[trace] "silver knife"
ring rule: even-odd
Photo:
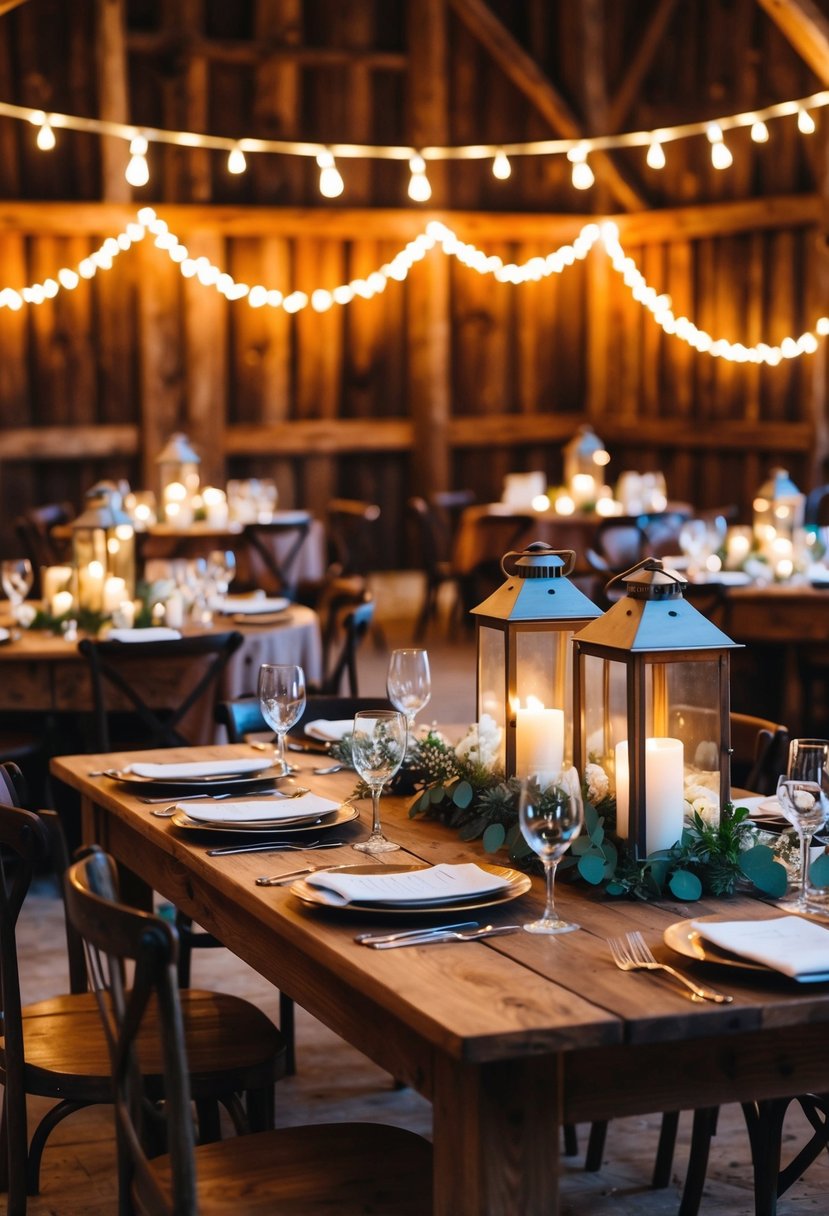
[[[290,842],[271,841],[254,844],[217,847],[206,850],[206,856],[222,856],[246,853],[280,851],[286,850],[293,851],[306,851],[339,847],[343,842],[338,841],[324,842],[314,841],[303,844],[297,844]]]
[[[430,935],[451,930],[472,929],[479,927],[479,921],[470,921],[444,925],[426,927],[422,926],[414,929],[389,933],[375,933],[367,932],[356,935],[354,939],[358,944],[372,944],[393,941],[410,937],[417,937]]]
[[[375,949],[388,949],[440,942],[467,941],[476,941],[491,937],[509,934],[516,932],[521,928],[517,924],[497,927],[487,926],[478,929],[457,931],[444,929],[440,932],[396,939],[392,941],[363,943]]]

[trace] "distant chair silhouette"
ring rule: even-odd
[[[414,631],[415,638],[420,641],[426,636],[429,624],[437,615],[440,591],[444,585],[454,585],[457,593],[458,579],[451,560],[451,534],[448,523],[426,499],[414,495],[407,500],[406,509],[414,533],[415,547],[425,579],[424,598],[416,620]],[[456,594],[455,608],[460,604]]]
[[[804,506],[804,524],[822,527],[829,527],[829,485],[821,485],[813,489],[807,494]]]
[[[71,547],[68,541],[60,541],[52,534],[54,528],[67,523],[74,517],[74,511],[70,502],[48,504],[24,510],[15,520],[14,527],[25,554],[31,562],[35,577],[33,595],[41,594],[40,571],[43,567],[62,564],[67,560]]]
[[[293,599],[296,594],[296,580],[293,570],[300,552],[311,528],[312,518],[307,513],[303,519],[298,511],[296,519],[275,521],[267,523],[250,523],[244,526],[243,540],[248,547],[249,578],[251,585],[272,595],[283,595]]]

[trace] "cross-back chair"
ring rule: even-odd
[[[155,642],[80,641],[79,650],[89,664],[94,704],[94,751],[111,751],[116,716],[126,713],[128,738],[125,746],[143,748],[183,746],[207,740],[203,732],[212,721],[220,679],[230,659],[243,643],[243,634],[233,631]],[[162,706],[148,702],[160,700],[161,686],[166,694]]]
[[[415,551],[418,555],[425,578],[424,598],[415,623],[414,634],[416,640],[421,641],[426,635],[430,621],[437,615],[440,590],[445,585],[454,586],[457,592],[458,577],[451,560],[451,535],[446,522],[434,507],[423,497],[413,496],[407,500],[406,509],[415,542]],[[459,602],[456,594],[455,605]]]
[[[68,861],[59,820],[54,811],[31,812],[15,804],[26,794],[20,771],[11,766],[0,766],[0,975],[2,982],[3,1038],[0,1047],[0,1081],[4,1088],[0,1138],[0,1187],[8,1192],[8,1216],[25,1216],[28,1195],[39,1192],[42,1154],[51,1133],[67,1116],[89,1105],[112,1102],[111,1060],[97,1014],[95,998],[87,989],[82,941],[68,920],[66,926],[70,991],[23,1007],[15,937],[19,917],[34,871],[50,867],[61,884]],[[239,1131],[273,1125],[273,1083],[285,1073],[285,1045],[279,1032],[259,1009],[238,997],[189,989],[179,995],[183,1026],[195,1075],[192,1086],[203,1140],[219,1136],[218,1101],[226,1105]],[[163,1095],[161,1044],[153,1026],[141,1038],[149,1088],[156,1100]],[[55,1100],[28,1138],[27,1094]],[[246,1111],[239,1097],[246,1094]]]
[[[14,527],[26,555],[30,559],[35,576],[33,594],[40,595],[40,571],[42,567],[60,564],[66,559],[68,546],[55,538],[52,530],[57,526],[68,523],[74,516],[74,510],[69,502],[46,504],[26,509],[15,520]]]
[[[317,1216],[335,1211],[340,1216],[371,1212],[425,1216],[431,1211],[431,1155],[429,1145],[415,1134],[388,1126],[346,1123],[279,1129],[228,1142],[196,1147],[191,1116],[187,1065],[176,976],[177,937],[173,927],[158,917],[130,908],[119,901],[114,865],[108,856],[95,849],[69,869],[66,886],[69,916],[86,943],[92,980],[111,1052],[122,1211],[145,1216],[180,1216],[237,1211],[249,1216],[277,1216],[281,1212]],[[147,1018],[157,1022],[164,1046],[165,1103],[167,1155],[151,1159],[146,1152],[144,1130],[146,1115],[137,1037]],[[133,963],[135,975],[131,993],[123,989],[122,966]]]
[[[294,567],[311,528],[312,520],[310,515],[298,512],[294,518],[264,523],[256,522],[245,525],[243,532],[243,543],[247,546],[248,578],[252,586],[264,590],[269,594],[282,595],[295,599],[297,587]]]
[[[375,562],[377,549],[377,523],[381,514],[380,506],[367,501],[343,498],[330,499],[327,510],[327,528],[330,553],[333,567],[338,575],[357,576],[366,579]]]

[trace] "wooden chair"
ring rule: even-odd
[[[298,513],[296,519],[262,523],[250,523],[244,526],[242,539],[248,550],[248,578],[253,587],[264,590],[271,595],[284,595],[294,600],[297,588],[293,568],[309,533],[312,522],[311,515],[306,515],[303,519]]]
[[[341,576],[357,576],[366,580],[376,560],[377,546],[377,525],[381,512],[379,505],[356,499],[335,498],[330,501],[327,510],[327,529],[330,554],[334,571]]]
[[[195,1147],[191,1115],[185,1043],[181,1031],[179,992],[175,983],[176,931],[161,919],[119,904],[113,861],[97,849],[69,869],[66,895],[70,918],[85,940],[99,1009],[111,1046],[122,1211],[147,1216],[194,1216],[235,1210],[249,1216],[293,1212],[306,1216],[376,1212],[427,1216],[431,1209],[431,1152],[427,1143],[412,1133],[388,1126],[343,1123],[282,1129],[227,1142]],[[145,1148],[143,1094],[137,1036],[147,1017],[158,1023],[164,1044],[167,1155],[150,1159]],[[122,967],[133,962],[136,974],[131,993],[123,990]]]
[[[732,755],[731,760],[731,785],[759,794],[770,795],[775,793],[778,777],[786,772],[790,737],[787,727],[763,718],[731,711],[730,720]]]
[[[107,752],[112,750],[112,737],[116,726],[127,730],[127,741],[118,745],[139,748],[183,746],[210,741],[205,736],[206,725],[212,724],[218,684],[229,659],[243,643],[243,635],[235,631],[156,642],[80,641],[79,650],[89,663],[94,705],[94,739],[91,750]],[[159,678],[163,675],[169,694],[169,703],[161,708],[147,704],[148,674],[153,663],[157,665]],[[158,691],[151,680],[148,688],[154,693]]]
[[[47,504],[25,510],[15,520],[15,530],[26,555],[30,559],[35,576],[33,595],[40,595],[40,571],[42,567],[64,563],[68,555],[68,544],[57,540],[51,529],[68,522],[74,517],[74,510],[70,502]]]
[[[109,1050],[96,1011],[96,998],[87,990],[82,944],[75,930],[67,923],[70,992],[22,1007],[16,945],[16,925],[34,871],[50,864],[61,881],[68,860],[58,818],[48,810],[35,814],[14,804],[22,792],[19,771],[0,766],[0,841],[5,853],[0,871],[0,965],[2,969],[3,1037],[0,1053],[0,1082],[5,1086],[0,1130],[0,1188],[7,1190],[9,1216],[25,1216],[28,1194],[38,1194],[41,1159],[49,1135],[62,1120],[82,1107],[113,1101]],[[219,1135],[218,1102],[225,1104],[239,1130],[273,1126],[273,1083],[284,1074],[285,1045],[280,1033],[259,1009],[238,997],[189,989],[179,995],[182,1022],[194,1075],[191,1083],[203,1141]],[[163,1095],[161,1041],[151,1025],[140,1039],[151,1093],[157,1098]],[[49,1098],[55,1102],[39,1122],[29,1141],[26,1103],[27,1095]],[[246,1094],[246,1111],[238,1095]]]
[[[414,496],[407,499],[406,508],[415,541],[414,551],[419,557],[420,565],[425,577],[424,599],[415,623],[414,633],[415,639],[421,642],[426,635],[430,621],[436,616],[440,591],[444,585],[458,586],[458,578],[451,561],[451,536],[437,512],[423,497]],[[460,603],[456,595],[456,606]]]
[[[813,488],[807,495],[805,500],[803,521],[805,525],[811,525],[821,527],[829,526],[829,485],[824,484]]]

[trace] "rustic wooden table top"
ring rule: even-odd
[[[786,1095],[829,1088],[829,1065],[824,1048],[829,1011],[829,985],[800,985],[766,973],[712,967],[682,959],[680,968],[734,995],[732,1005],[693,1004],[670,979],[621,972],[612,965],[606,940],[638,928],[661,957],[669,956],[661,937],[667,925],[691,916],[718,913],[747,917],[773,915],[770,905],[744,896],[695,904],[614,902],[578,883],[559,882],[560,911],[583,929],[553,940],[520,932],[479,942],[374,952],[353,942],[355,933],[368,925],[393,927],[407,923],[401,916],[362,917],[306,907],[285,888],[257,888],[256,875],[285,873],[307,857],[325,866],[363,861],[349,845],[368,832],[368,806],[360,803],[361,820],[337,833],[343,846],[321,853],[271,853],[208,857],[214,839],[183,831],[156,817],[124,786],[88,772],[130,762],[129,754],[56,758],[52,764],[54,776],[81,791],[87,839],[96,839],[143,880],[193,916],[243,958],[378,1063],[425,1094],[435,1105],[435,1212],[480,1216],[557,1211],[556,1157],[559,1123]],[[439,823],[409,820],[405,797],[383,797],[383,827],[405,850],[387,859],[455,862],[483,857],[477,844],[467,845]],[[542,883],[535,879],[531,893],[485,912],[487,922],[520,924],[538,915],[543,901]],[[160,751],[159,761],[251,754],[247,747]],[[354,785],[352,773],[306,779],[317,792],[346,797]]]

